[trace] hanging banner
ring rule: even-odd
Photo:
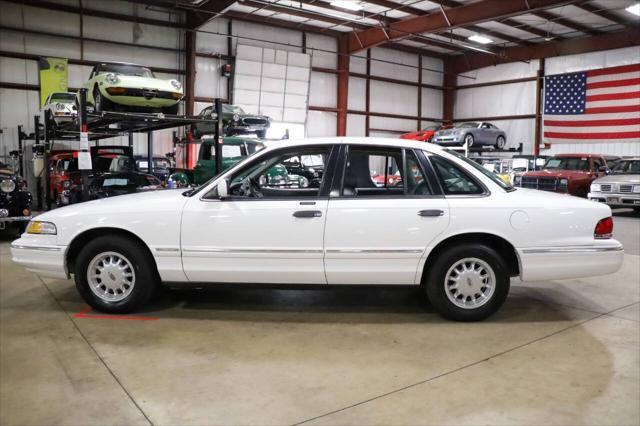
[[[64,58],[41,57],[38,61],[40,86],[40,106],[43,107],[48,96],[54,92],[68,92],[68,60]]]

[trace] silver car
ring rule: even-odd
[[[441,145],[463,145],[466,143],[468,147],[483,145],[490,145],[494,146],[498,149],[503,149],[506,144],[506,136],[505,132],[489,122],[464,122],[450,129],[440,130],[434,134],[432,142]]]
[[[606,203],[611,207],[631,207],[640,212],[640,156],[633,158],[626,158],[619,160],[611,170],[610,174],[592,182],[588,196],[590,200]]]

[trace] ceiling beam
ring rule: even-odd
[[[640,29],[634,28],[627,30],[586,37],[568,39],[559,41],[536,44],[532,46],[516,46],[505,49],[503,57],[480,54],[474,54],[455,57],[450,59],[451,63],[451,72],[457,74],[480,68],[509,62],[530,60],[600,51],[640,45]]]
[[[480,0],[480,1],[445,10],[438,11],[431,14],[408,18],[391,24],[386,28],[372,28],[350,35],[349,42],[349,50],[353,52],[376,46],[387,41],[403,39],[413,34],[442,31],[447,29],[467,26],[486,21],[500,19],[573,3],[580,0]]]

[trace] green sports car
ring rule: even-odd
[[[165,80],[156,78],[149,68],[136,64],[109,62],[105,62],[95,65],[85,86],[87,90],[87,102],[93,106],[95,112],[112,111],[125,109],[130,110],[160,112],[168,114],[177,114],[180,100],[184,97],[182,85],[177,79]]]

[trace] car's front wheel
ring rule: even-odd
[[[502,136],[498,136],[497,140],[496,141],[495,148],[500,149],[504,149],[504,148],[506,144],[506,139]]]
[[[93,90],[94,106],[94,113],[100,113],[108,110],[112,110],[113,106],[111,102],[103,96],[97,86]]]
[[[433,306],[443,317],[457,321],[477,321],[487,318],[498,310],[506,299],[510,286],[510,275],[507,265],[500,255],[492,248],[481,244],[463,244],[445,249],[429,266],[429,270],[425,277],[424,285],[427,295]]]
[[[83,299],[94,309],[108,313],[128,313],[134,311],[149,301],[159,280],[154,262],[147,250],[134,240],[121,236],[99,236],[86,245],[77,257],[74,270],[76,286]]]
[[[162,111],[164,114],[171,115],[177,115],[179,111],[179,104],[175,104],[175,105],[168,107],[163,108]]]
[[[474,145],[474,136],[471,134],[467,134],[464,139],[464,141],[469,149],[471,147]]]

